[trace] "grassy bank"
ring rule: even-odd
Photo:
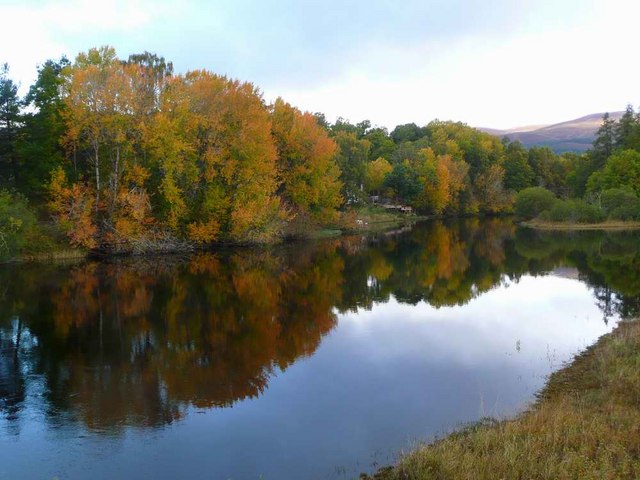
[[[428,219],[429,217],[412,214],[402,213],[395,211],[388,210],[382,207],[373,205],[360,208],[354,211],[355,217],[354,225],[346,230],[367,231],[378,231],[415,223],[416,221]]]
[[[486,421],[428,445],[423,445],[401,458],[397,466],[380,470],[373,478],[377,480],[452,479],[640,479],[640,321],[621,323],[614,332],[603,337],[569,366],[552,375],[536,404],[515,419],[500,422]]]
[[[621,221],[611,220],[603,222],[591,223],[559,222],[544,221],[537,219],[526,222],[521,222],[520,225],[525,227],[546,230],[633,230],[640,229],[640,222],[634,221]]]
[[[426,218],[412,214],[407,214],[391,211],[375,206],[364,206],[350,211],[345,214],[342,220],[334,225],[319,225],[304,217],[289,224],[282,240],[314,240],[335,237],[356,232],[380,232],[411,224]],[[53,227],[49,224],[44,223],[36,225],[37,238],[35,242],[29,237],[25,238],[24,245],[19,250],[6,252],[0,251],[0,263],[7,263],[31,261],[68,260],[88,257],[89,249],[75,248],[67,244],[59,232],[53,231]],[[186,249],[187,243],[182,244],[174,242],[173,249],[163,244],[157,244],[141,245],[140,249],[123,252],[111,252],[111,254],[157,254],[190,251],[197,247],[193,245]],[[235,244],[220,243],[199,246],[203,249]]]
[[[338,222],[332,225],[319,225],[304,217],[298,218],[287,226],[284,239],[300,239],[304,240],[328,238],[339,236],[345,234],[371,232],[380,232],[412,224],[420,220],[428,219],[428,217],[388,210],[376,205],[366,205],[346,211]]]

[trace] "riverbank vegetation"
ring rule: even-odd
[[[402,458],[396,467],[382,470],[372,477],[377,480],[478,479],[513,478],[542,479],[559,478],[600,479],[604,478],[631,479],[640,477],[640,372],[640,321],[624,322],[580,356],[568,367],[552,375],[536,404],[528,411],[513,420],[499,422],[487,420],[428,445],[422,446]]]
[[[610,121],[606,115],[594,143],[594,148],[587,155],[580,171],[576,170],[571,178],[575,183],[578,177],[582,179],[574,190],[572,195],[563,195],[542,187],[531,187],[523,189],[517,194],[515,202],[515,212],[521,218],[528,221],[528,225],[540,228],[623,228],[638,228],[640,224],[640,116],[635,113],[630,106],[618,122]]]
[[[305,236],[319,230],[354,230],[366,223],[357,213],[377,204],[393,205],[399,211],[438,216],[510,214],[516,193],[533,186],[545,188],[561,199],[586,197],[590,205],[604,191],[621,188],[638,190],[638,119],[631,108],[617,124],[606,118],[592,151],[583,156],[567,153],[559,156],[547,148],[525,149],[520,143],[503,140],[460,123],[434,121],[423,127],[412,124],[399,125],[390,132],[365,120],[355,124],[341,118],[332,124],[320,113],[303,112],[279,98],[269,105],[256,86],[203,70],[174,74],[172,63],[149,51],[120,60],[112,47],[100,47],[79,54],[73,62],[63,58],[40,64],[37,79],[22,99],[6,65],[0,71],[0,201],[12,205],[12,209],[0,209],[0,258],[29,254],[29,248],[54,250],[64,248],[97,249],[116,252],[176,251],[216,243],[271,243],[287,237]],[[627,207],[615,215],[635,216]],[[566,211],[557,205],[554,216]]]

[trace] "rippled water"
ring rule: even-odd
[[[241,249],[189,256],[55,264],[0,265],[0,478],[66,478],[321,479],[351,478],[389,462],[416,440],[428,440],[485,416],[503,417],[516,413],[532,401],[548,375],[613,327],[620,318],[640,311],[640,236],[630,233],[544,233],[518,229],[508,220],[422,223],[407,231],[294,244],[270,249]]]

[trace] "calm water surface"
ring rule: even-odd
[[[508,220],[421,223],[409,231],[297,244],[262,250],[234,250],[190,256],[42,265],[0,266],[0,478],[73,479],[149,478],[234,479],[348,479],[390,462],[417,440],[428,440],[484,416],[504,417],[526,408],[549,374],[612,328],[619,319],[640,311],[640,236],[632,233],[547,233],[519,230]]]

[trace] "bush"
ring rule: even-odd
[[[24,197],[18,195],[14,195],[5,190],[0,190],[0,258],[9,258],[17,254],[28,242],[28,240],[35,230],[36,220],[35,214],[30,209]]]
[[[597,206],[589,204],[583,200],[579,199],[574,199],[570,200],[556,200],[550,209],[539,216],[543,220],[555,222],[582,223],[597,223],[602,221],[606,218],[603,213]]]
[[[516,215],[524,219],[531,219],[536,217],[546,210],[550,210],[556,200],[555,195],[550,191],[541,187],[531,187],[520,191],[516,196],[515,205],[515,211]]]
[[[622,205],[612,210],[608,216],[609,219],[615,220],[632,221],[636,221],[640,220],[640,201],[635,205],[627,204],[629,205]]]
[[[628,189],[615,188],[603,191],[600,200],[604,214],[610,219],[615,220],[640,220],[640,200],[632,190]]]

